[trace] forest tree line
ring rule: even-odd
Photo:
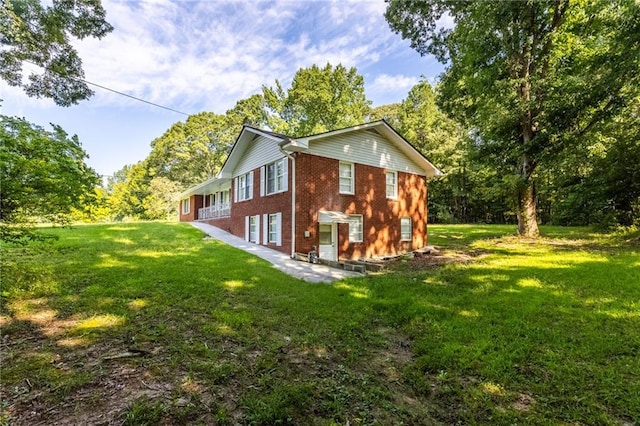
[[[107,184],[96,189],[96,202],[76,213],[76,219],[93,220],[175,220],[177,216],[177,197],[180,192],[217,174],[244,124],[271,129],[294,138],[377,120],[384,119],[440,169],[445,175],[430,181],[428,201],[429,221],[433,223],[516,223],[514,187],[518,177],[488,162],[480,138],[473,127],[466,127],[445,114],[439,105],[448,101],[444,92],[424,79],[417,83],[401,102],[374,107],[365,95],[364,78],[353,68],[328,64],[323,67],[314,66],[298,70],[289,88],[284,89],[278,80],[273,87],[264,87],[261,93],[239,101],[224,114],[205,112],[189,116],[185,121],[175,123],[162,135],[151,142],[151,152],[143,161],[124,167],[109,178]],[[545,160],[534,174],[538,219],[541,224],[611,226],[640,224],[640,97],[636,98],[629,106],[571,142],[571,149]]]
[[[449,0],[418,2],[388,0],[385,17],[391,29],[406,39],[418,53],[434,55],[445,67],[435,86],[423,77],[399,103],[373,107],[365,92],[364,79],[355,68],[329,64],[300,69],[286,89],[278,80],[221,114],[203,112],[176,123],[151,143],[151,152],[143,161],[124,167],[99,186],[96,173],[85,164],[87,156],[78,139],[54,124],[50,131],[19,118],[0,115],[0,241],[29,239],[28,225],[37,220],[58,223],[70,221],[169,220],[177,218],[177,197],[182,191],[217,174],[244,124],[298,137],[384,119],[445,173],[430,182],[428,198],[429,220],[434,223],[517,223],[520,236],[538,237],[538,224],[617,226],[640,226],[640,4],[635,0],[605,0],[530,2],[489,2]],[[113,30],[99,1],[87,5],[74,2],[33,2],[3,2],[0,23],[3,28],[0,53],[0,77],[11,86],[21,87],[28,96],[51,98],[59,106],[70,106],[93,95],[83,78],[82,63],[70,40],[104,37]],[[24,71],[23,64],[37,64],[39,71]],[[443,27],[443,19],[454,23]]]

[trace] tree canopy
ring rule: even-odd
[[[0,120],[0,180],[2,184],[0,188],[0,236],[2,240],[18,240],[31,234],[25,231],[28,224],[36,218],[55,223],[64,223],[67,219],[67,215],[73,208],[81,209],[85,201],[91,197],[98,182],[97,174],[83,162],[87,157],[76,136],[69,137],[63,129],[54,125],[52,132],[19,118],[13,118],[1,115]]]
[[[447,111],[476,131],[476,142],[485,159],[503,173],[512,175],[519,232],[525,236],[534,237],[538,235],[536,211],[536,191],[534,182],[539,166],[547,167],[558,154],[570,148],[596,124],[620,111],[640,85],[640,5],[632,0],[571,2],[564,0],[549,2],[463,2],[455,0],[437,0],[429,2],[413,2],[390,0],[385,16],[392,29],[411,41],[411,45],[421,54],[432,53],[447,66],[441,82],[441,103]],[[438,21],[446,14],[454,19],[455,26],[449,29],[439,28]]]
[[[364,88],[364,80],[354,67],[347,69],[339,63],[336,67],[328,63],[322,68],[314,65],[309,68],[302,68],[297,71],[294,77],[290,88],[285,91],[280,82],[276,79],[275,88],[263,86],[263,94],[268,114],[268,124],[275,131],[292,136],[303,136],[337,129],[364,122],[369,111],[371,102],[366,99]]]
[[[12,86],[22,87],[28,96],[52,98],[59,106],[68,106],[90,97],[93,93],[83,81],[84,73],[81,60],[71,42],[71,38],[83,39],[87,37],[101,38],[114,29],[105,19],[107,15],[99,0],[64,1],[54,0],[52,6],[44,6],[37,0],[3,0],[0,5],[0,77]],[[23,76],[24,63],[36,65],[39,69],[33,69],[25,80]]]

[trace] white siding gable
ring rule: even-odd
[[[278,141],[262,136],[260,136],[250,142],[249,142],[241,158],[232,173],[234,177],[248,172],[269,163],[284,157],[283,153],[279,149]]]
[[[307,153],[319,156],[336,159],[343,161],[362,164],[421,175],[425,175],[425,171],[404,154],[392,143],[376,132],[365,130],[360,130],[311,141]]]

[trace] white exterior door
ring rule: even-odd
[[[337,237],[337,227],[336,223],[319,223],[319,245],[318,254],[321,259],[336,261],[337,259],[337,247],[336,243]]]

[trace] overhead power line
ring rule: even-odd
[[[64,75],[54,70],[49,70],[64,78],[70,79],[82,82],[117,94],[123,96],[157,107],[187,116],[191,115],[190,114],[168,107],[149,101],[110,88],[99,84],[88,81],[84,79]],[[33,62],[26,60],[23,61],[39,67],[44,68],[42,66]]]

